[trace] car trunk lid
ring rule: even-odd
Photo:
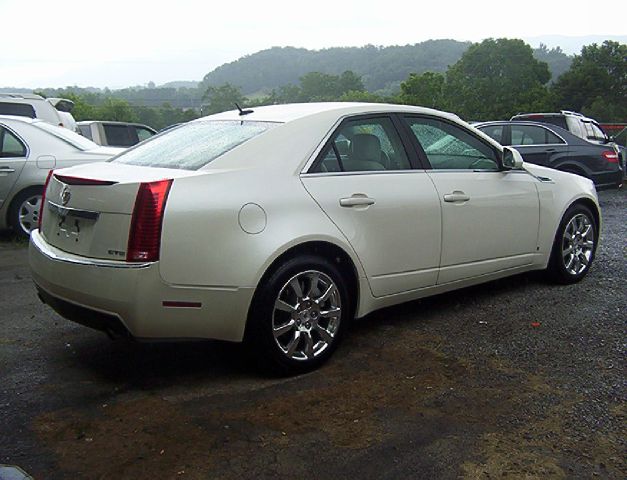
[[[200,174],[193,171],[133,166],[114,163],[99,163],[79,166],[55,171],[51,177],[46,192],[45,203],[42,207],[42,216],[41,233],[48,243],[61,250],[74,254],[97,259],[126,260],[130,229],[138,195],[143,185],[150,184],[164,180],[172,181],[178,178]]]

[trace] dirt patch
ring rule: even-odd
[[[223,478],[237,478],[243,476],[310,478],[314,470],[320,478],[332,478],[340,458],[361,458],[369,452],[381,452],[397,435],[400,424],[414,422],[417,431],[409,441],[426,451],[434,446],[452,449],[461,440],[477,444],[452,465],[453,471],[462,468],[467,478],[489,477],[499,471],[519,475],[561,476],[559,450],[547,449],[537,435],[552,428],[560,412],[540,413],[539,423],[515,428],[509,433],[501,434],[499,430],[529,403],[537,403],[539,397],[552,395],[540,376],[529,376],[494,361],[479,365],[448,357],[427,345],[437,345],[440,340],[420,335],[398,336],[396,341],[371,344],[378,335],[368,335],[356,349],[350,361],[336,361],[319,371],[291,382],[273,385],[251,394],[235,396],[224,394],[178,403],[150,395],[101,407],[96,414],[64,410],[44,415],[36,420],[35,429],[40,437],[55,453],[60,470],[74,478],[205,478],[209,474]],[[318,465],[320,457],[329,459],[328,470]]]

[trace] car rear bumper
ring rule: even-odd
[[[76,256],[62,251],[48,244],[36,229],[31,235],[29,255],[33,279],[39,290],[41,299],[66,318],[91,327],[119,334],[127,332],[133,337],[147,339],[193,339],[202,338],[235,341],[242,341],[249,306],[254,292],[254,288],[183,286],[178,286],[165,283],[159,275],[158,263],[134,265],[123,262],[101,261]]]
[[[613,172],[608,172],[597,174],[591,174],[590,178],[593,180],[597,189],[610,188],[615,188],[621,186],[623,182],[624,175],[622,170],[618,170]]]

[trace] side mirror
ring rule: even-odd
[[[502,165],[504,169],[509,170],[519,170],[523,168],[523,159],[520,153],[516,149],[509,147],[503,147],[502,158]]]

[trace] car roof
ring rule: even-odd
[[[30,124],[42,122],[44,121],[38,118],[32,118],[23,116],[9,115],[0,115],[0,120],[9,120],[24,123]]]
[[[84,120],[86,121],[81,121],[77,122],[77,125],[90,125],[96,123],[123,125],[128,125],[144,127],[154,130],[153,128],[147,125],[139,123],[129,122],[116,121],[100,120]]]
[[[37,94],[22,93],[0,92],[0,97],[4,98],[8,98],[20,100],[43,100],[45,99],[41,96]]]
[[[483,122],[473,125],[476,128],[494,125],[528,125],[541,127],[552,131],[560,136],[570,144],[586,144],[593,143],[582,138],[563,128],[556,125],[540,122],[536,122],[529,120],[524,120],[506,120]]]
[[[193,121],[218,120],[259,121],[287,123],[298,119],[323,113],[336,112],[338,116],[360,114],[392,112],[432,114],[443,115],[459,121],[459,117],[453,114],[441,112],[428,108],[404,105],[373,103],[338,102],[302,103],[249,107],[244,110],[252,110],[252,112],[241,116],[239,110],[233,110],[204,117]]]

